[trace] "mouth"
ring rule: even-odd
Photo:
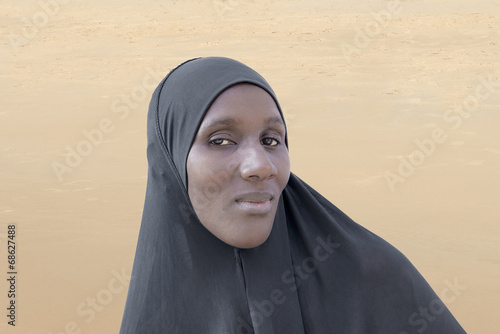
[[[250,214],[265,214],[271,211],[273,203],[274,198],[273,194],[266,192],[253,192],[239,195],[235,201],[238,208]]]

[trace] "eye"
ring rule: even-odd
[[[235,143],[227,139],[220,138],[218,139],[214,139],[210,141],[209,140],[209,144],[217,146],[222,146],[231,145]]]
[[[266,146],[271,146],[271,147],[279,145],[280,143],[277,139],[270,137],[266,137],[261,140],[262,144]]]

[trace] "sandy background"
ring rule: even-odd
[[[17,327],[6,326],[7,282],[0,274],[1,333],[117,333],[121,320],[143,206],[147,168],[145,151],[147,107],[153,88],[169,70],[184,60],[198,56],[220,55],[236,58],[264,75],[278,94],[288,122],[292,170],[358,222],[388,240],[410,258],[439,295],[453,282],[461,287],[446,303],[468,333],[498,333],[500,262],[499,208],[500,118],[500,6],[497,0],[449,1],[408,0],[397,3],[375,0],[353,5],[350,0],[292,1],[251,0],[213,1],[79,1],[0,1],[0,99],[0,268],[7,273],[7,224],[17,224]],[[430,143],[433,131],[440,131],[440,142],[419,154],[416,140]],[[84,131],[94,133],[101,126],[107,131],[88,148]],[[68,165],[65,159],[70,150],[79,148],[88,154]],[[398,170],[402,160],[412,158],[416,167]],[[68,168],[61,174],[54,173],[54,165]],[[389,12],[377,22],[373,13]],[[400,176],[395,183],[388,182],[387,175]]]

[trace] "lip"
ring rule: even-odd
[[[272,207],[272,202],[274,199],[274,195],[268,192],[250,192],[248,193],[240,194],[235,200],[237,206],[242,210],[248,213],[253,214],[265,214],[271,211]]]

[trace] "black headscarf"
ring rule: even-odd
[[[188,153],[204,116],[212,103],[224,90],[238,83],[251,83],[265,90],[272,96],[281,112],[276,96],[267,82],[256,72],[240,62],[228,58],[209,57],[189,60],[171,71],[154,92],[148,112],[148,180],[144,210],[131,280],[120,334],[193,333],[230,334],[320,334],[325,333],[354,334],[358,333],[403,334],[411,333],[456,334],[465,332],[407,258],[386,242],[354,222],[326,199],[292,173],[279,201],[276,215],[270,236],[262,245],[249,249],[239,249],[226,244],[210,233],[198,220],[188,196],[186,164]]]

